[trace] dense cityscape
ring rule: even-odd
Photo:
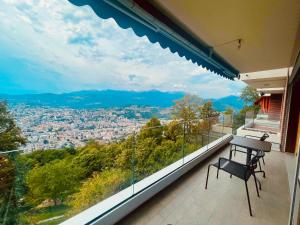
[[[169,110],[160,110],[154,107],[142,107],[132,106],[123,108],[99,109],[79,109],[63,108],[41,107],[31,107],[21,104],[10,108],[15,118],[18,125],[21,129],[23,134],[27,139],[27,145],[20,147],[26,152],[30,152],[39,149],[59,149],[67,147],[82,147],[90,140],[94,140],[105,143],[121,139],[140,129],[154,112],[158,117],[168,117]]]

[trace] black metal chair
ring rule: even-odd
[[[256,138],[261,141],[264,141],[270,136],[266,133],[264,133],[261,137],[250,135],[245,135],[245,137],[249,137],[254,138],[252,137]],[[264,161],[265,153],[264,151],[257,151],[257,154],[256,154],[259,158],[260,159],[262,159],[264,166],[265,164],[265,159]],[[259,170],[254,171],[257,173],[263,173],[263,177],[265,178],[266,177],[264,169],[263,171],[261,165],[260,160],[258,162]],[[246,154],[248,153],[246,151],[238,150],[236,149],[236,145],[234,149],[235,150],[230,149],[232,150],[230,151],[234,151],[234,157],[236,154],[236,152],[240,152]],[[260,186],[260,190],[261,188],[261,184],[259,182]],[[254,156],[253,153],[252,156]]]
[[[213,166],[217,168],[217,179],[219,175],[219,170],[222,170],[245,181],[245,185],[246,189],[248,204],[249,208],[250,216],[252,216],[252,212],[247,182],[251,176],[251,174],[254,178],[256,189],[257,195],[259,198],[259,192],[257,184],[257,179],[255,175],[255,169],[257,168],[257,164],[259,160],[259,158],[256,154],[249,162],[247,165],[221,157],[219,158],[218,162],[209,165],[208,168],[206,182],[205,189],[207,189],[210,167]]]

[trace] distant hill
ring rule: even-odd
[[[242,109],[243,107],[243,102],[240,98],[239,96],[235,96],[232,95],[224,97],[217,99],[213,99],[211,100],[215,109],[217,109],[219,111],[224,111],[227,109],[225,108],[231,107],[234,111],[238,111]]]
[[[166,108],[173,106],[175,101],[183,97],[186,94],[182,92],[163,92],[155,90],[138,92],[134,91],[110,90],[104,90],[98,91],[81,91],[68,93],[56,94],[47,93],[45,94],[35,94],[13,95],[8,95],[0,94],[0,99],[5,99],[10,105],[23,104],[31,106],[67,107],[77,109],[111,108],[114,107],[124,107],[133,105],[142,106],[148,106]],[[242,104],[238,97],[234,96],[228,96],[220,99],[211,99],[215,108],[219,111],[224,111],[229,106],[236,110],[241,109]]]
[[[143,106],[149,106],[166,108],[171,106],[175,103],[172,101],[182,98],[185,94],[181,92],[162,92],[154,90],[138,92],[134,91],[105,90],[100,91],[81,91],[68,93],[56,94],[47,93],[45,94],[36,94],[14,95],[0,95],[0,99],[5,99],[12,105],[21,103],[33,106],[67,107],[78,109],[106,108],[117,107],[123,107],[132,105]]]

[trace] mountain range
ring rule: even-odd
[[[164,92],[156,90],[146,91],[142,91],[110,90],[92,90],[88,91],[81,91],[58,94],[47,93],[43,94],[35,94],[13,95],[0,94],[0,100],[6,100],[10,105],[23,104],[31,106],[65,107],[77,109],[111,108],[114,107],[124,107],[133,105],[142,106],[148,106],[166,108],[173,106],[175,101],[183,97],[186,94],[182,92]],[[211,100],[215,109],[219,111],[224,111],[228,106],[236,110],[240,110],[242,107],[242,102],[238,96],[232,95],[217,99],[205,99],[207,100]]]

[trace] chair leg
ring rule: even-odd
[[[261,164],[259,159],[258,162],[260,171],[262,171],[262,169]]]
[[[262,157],[263,163],[265,165],[264,157]]]
[[[247,196],[248,204],[249,208],[250,216],[254,216],[252,214],[251,204],[250,201],[248,188],[247,183],[247,181],[245,181],[246,192]]]
[[[219,168],[217,168],[217,174],[216,178],[218,179],[219,175]]]
[[[255,173],[253,173],[253,175],[255,183],[256,188],[257,196],[260,197],[257,183],[257,179]]]
[[[209,173],[211,164],[210,166],[209,164],[208,168],[206,182],[205,189],[207,189],[208,181]]]
[[[236,156],[236,145],[234,151],[234,156]]]
[[[262,186],[260,180],[258,179],[256,179],[258,184],[259,184],[259,190],[262,190]]]

